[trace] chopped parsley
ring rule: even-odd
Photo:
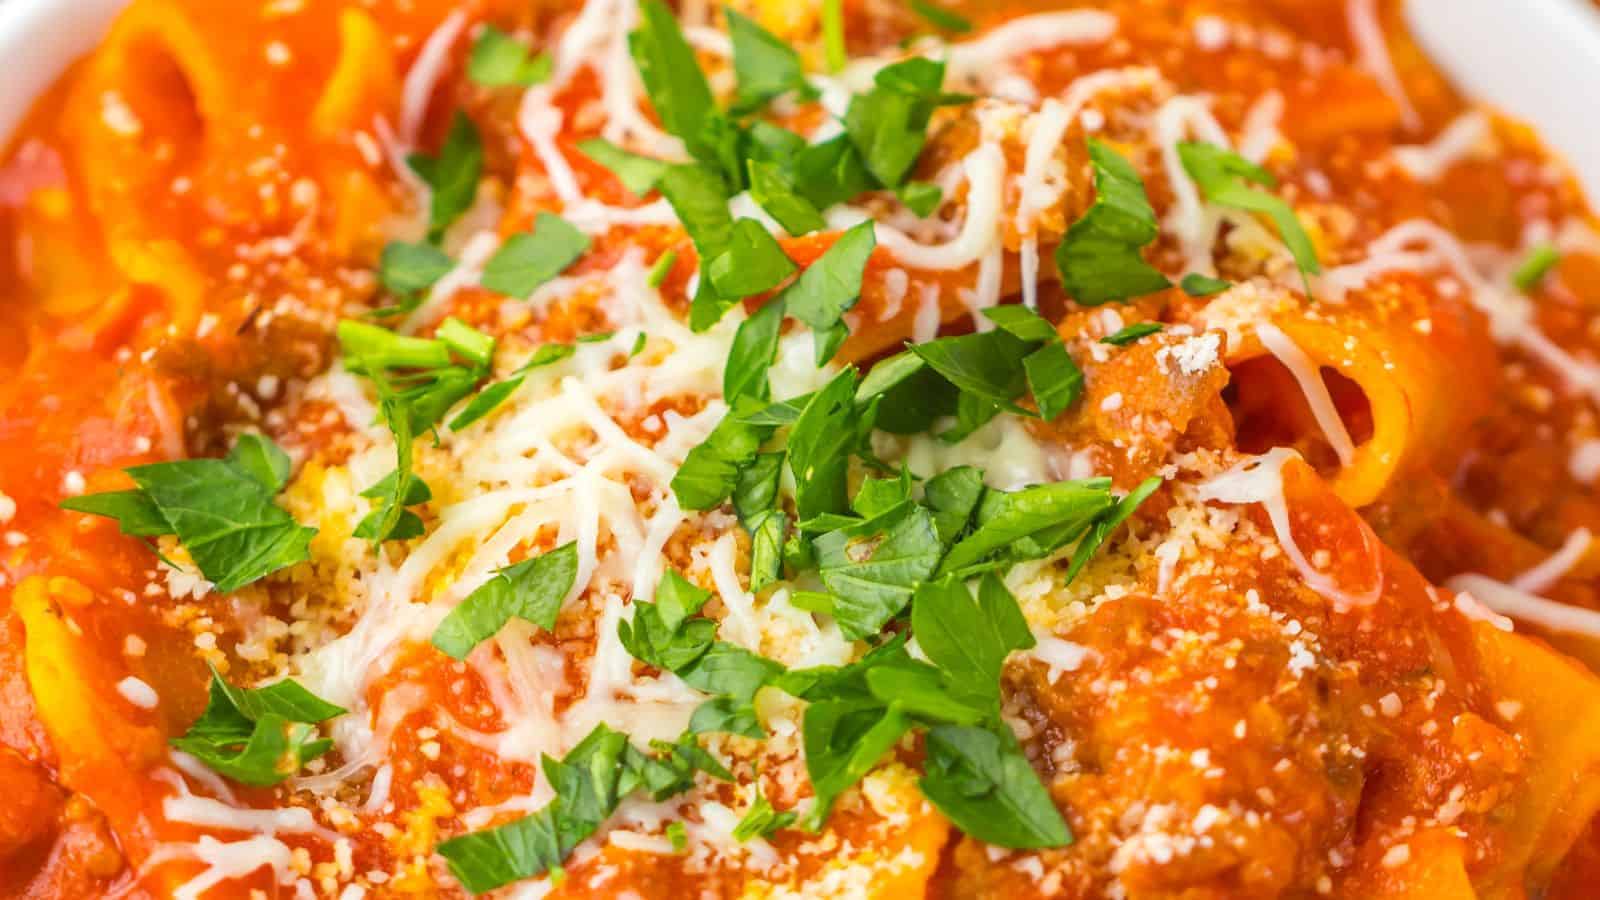
[[[497,634],[512,617],[521,618],[547,631],[553,630],[562,604],[575,584],[578,566],[577,544],[570,541],[554,549],[500,569],[452,609],[436,628],[431,639],[432,645],[456,660],[465,659],[474,647]]]
[[[1203,275],[1198,273],[1190,273],[1181,280],[1180,286],[1187,295],[1197,298],[1203,298],[1223,292],[1231,288],[1232,284],[1226,280]]]
[[[440,842],[435,850],[447,861],[450,871],[470,893],[478,894],[550,871],[557,871],[576,846],[595,832],[627,796],[637,792],[659,802],[693,787],[697,771],[728,781],[732,775],[687,733],[677,743],[652,742],[653,754],[647,754],[632,745],[625,734],[600,723],[561,760],[543,757],[543,774],[557,794],[548,805],[534,813],[501,825]]]
[[[849,333],[841,317],[860,299],[865,269],[876,245],[873,223],[868,220],[843,232],[782,294],[788,314],[804,323],[813,331],[816,351],[816,361],[819,366],[831,359]]]
[[[306,763],[323,755],[332,747],[332,741],[320,737],[315,725],[346,713],[345,709],[320,699],[293,680],[283,680],[256,690],[233,687],[212,667],[209,700],[204,712],[182,735],[169,741],[174,747],[198,759],[209,768],[241,784],[262,787],[274,785],[299,772]]]
[[[540,212],[536,218],[533,233],[521,232],[512,235],[486,263],[481,281],[484,288],[513,297],[526,299],[536,289],[557,276],[581,256],[589,248],[589,238],[566,220],[552,213]]]
[[[670,249],[661,254],[652,265],[647,275],[647,283],[654,288],[660,288],[674,267],[678,257],[678,250]]]
[[[763,28],[753,20],[727,7],[725,12],[732,49],[734,71],[737,79],[737,91],[734,109],[739,112],[754,111],[779,96],[793,91],[802,99],[813,99],[817,93],[806,80],[799,55],[794,49]]]
[[[1096,199],[1084,216],[1070,226],[1055,255],[1064,291],[1081,305],[1095,305],[1127,299],[1165,289],[1171,285],[1166,277],[1143,259],[1142,249],[1158,238],[1159,227],[1142,182],[1131,163],[1096,138],[1088,141],[1097,194]]]
[[[761,790],[757,779],[751,804],[734,828],[732,834],[736,841],[742,843],[758,837],[765,838],[780,830],[792,826],[798,815],[792,811],[777,811]]]
[[[430,289],[437,281],[454,268],[454,261],[441,250],[431,244],[423,243],[389,242],[383,250],[379,260],[378,279],[385,289],[396,296],[405,298]]]
[[[753,159],[748,161],[751,198],[791,235],[796,237],[826,228],[827,223],[815,205],[797,191],[790,179],[776,164]]]
[[[552,60],[546,53],[534,54],[509,35],[491,25],[486,25],[475,42],[468,60],[467,73],[470,80],[485,87],[519,86],[526,87],[547,80],[551,74]]]
[[[921,57],[912,57],[883,67],[875,76],[873,89],[853,97],[845,115],[846,130],[867,169],[882,187],[893,189],[902,184],[926,144],[927,128],[933,112],[939,106],[969,102],[969,96],[943,93],[944,63]]]
[[[843,0],[822,0],[820,15],[826,65],[830,72],[837,72],[845,66],[848,60],[848,52],[846,47],[843,8]]]
[[[472,398],[464,409],[449,421],[449,428],[453,431],[460,431],[486,416],[511,396],[521,385],[531,371],[572,356],[576,350],[575,345],[563,343],[542,344],[526,362],[505,379],[486,386]],[[640,339],[645,338],[641,331]]]
[[[950,10],[929,0],[911,0],[910,7],[915,13],[935,28],[941,30],[958,34],[965,34],[973,30],[973,25],[969,20]]]
[[[475,199],[484,164],[484,152],[480,136],[472,121],[463,112],[457,111],[445,140],[436,157],[414,152],[407,159],[407,163],[430,188],[430,203],[428,232],[430,240],[439,241],[446,229],[471,207]]]
[[[1265,169],[1226,149],[1210,143],[1187,141],[1177,145],[1183,166],[1208,201],[1224,206],[1265,215],[1272,220],[1306,281],[1307,291],[1310,295],[1309,275],[1322,272],[1315,246],[1290,205],[1283,199],[1252,186],[1277,187],[1277,179]]]
[[[225,459],[194,459],[137,466],[125,470],[136,485],[134,489],[67,498],[59,504],[66,509],[118,520],[122,533],[140,537],[176,536],[202,574],[221,593],[230,593],[271,573],[309,558],[309,542],[318,530],[301,525],[272,499],[286,485],[290,472],[290,458],[270,440],[254,434],[242,434]]]
[[[1101,339],[1101,343],[1116,346],[1124,346],[1135,342],[1147,336],[1161,332],[1164,327],[1160,322],[1140,322],[1128,325],[1114,333]]]
[[[1549,243],[1541,243],[1532,249],[1512,273],[1511,280],[1514,286],[1523,293],[1529,293],[1535,290],[1550,272],[1560,263],[1561,254],[1558,248]]]
[[[582,153],[612,173],[630,193],[642,197],[654,188],[670,165],[666,162],[628,151],[602,138],[591,138],[578,142],[577,147]]]

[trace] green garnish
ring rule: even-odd
[[[789,179],[777,165],[752,159],[748,163],[751,198],[791,235],[796,237],[825,228],[827,223],[814,204],[799,193]]]
[[[484,153],[480,136],[472,121],[463,112],[457,111],[445,140],[437,156],[414,153],[407,157],[407,163],[428,186],[431,194],[428,232],[430,240],[437,241],[448,227],[473,205],[484,165]]]
[[[545,53],[534,54],[509,35],[490,25],[486,25],[475,42],[468,60],[467,75],[476,84],[488,87],[517,86],[526,87],[547,80],[551,73],[552,59]]]
[[[1141,250],[1157,238],[1160,229],[1138,173],[1126,159],[1098,140],[1089,139],[1088,147],[1093,167],[1097,196],[1089,210],[1069,228],[1055,255],[1064,290],[1081,305],[1096,305],[1151,293],[1171,286],[1167,278],[1144,260]]]
[[[1272,220],[1306,281],[1306,290],[1310,294],[1309,275],[1321,273],[1315,247],[1291,206],[1281,198],[1251,186],[1277,187],[1277,180],[1270,172],[1230,151],[1211,143],[1186,141],[1177,146],[1184,167],[1208,201],[1249,212],[1264,214]]]
[[[1549,243],[1542,243],[1532,249],[1512,273],[1511,278],[1513,284],[1521,293],[1531,293],[1560,262],[1561,254],[1558,248]]]
[[[845,115],[846,129],[866,168],[882,186],[892,189],[902,184],[926,144],[927,128],[933,112],[939,106],[969,102],[970,97],[943,93],[944,63],[921,57],[912,57],[884,67],[876,73],[872,90],[853,97]]]
[[[799,55],[795,50],[752,20],[729,7],[724,7],[732,47],[733,65],[737,81],[736,112],[749,112],[758,109],[777,97],[793,91],[803,100],[813,99],[817,93],[806,80]]]
[[[736,841],[743,843],[757,837],[766,838],[779,830],[792,826],[798,815],[792,811],[778,812],[759,788],[758,779],[751,804],[734,828],[732,834]]]
[[[332,741],[318,737],[317,724],[344,714],[346,710],[319,698],[293,680],[283,680],[259,689],[234,688],[212,667],[209,700],[204,712],[182,735],[169,741],[174,747],[194,757],[213,770],[239,783],[259,787],[272,786],[299,772],[305,764],[329,751]]]
[[[589,238],[563,218],[547,212],[537,214],[533,233],[521,232],[511,235],[485,266],[481,283],[486,289],[517,298],[526,298],[539,287],[557,276],[581,256],[589,248]]]
[[[581,152],[611,172],[631,194],[642,197],[655,187],[671,164],[625,150],[602,138],[591,138],[578,142],[577,147]]]
[[[813,331],[817,366],[831,359],[849,333],[842,316],[857,303],[861,294],[865,268],[876,246],[874,224],[868,220],[843,232],[827,250],[802,272],[799,276],[781,295],[789,315],[803,322]]]
[[[254,434],[241,434],[226,459],[194,459],[137,466],[125,470],[137,485],[135,489],[66,498],[60,508],[116,519],[125,534],[141,537],[176,536],[203,575],[222,594],[230,593],[271,573],[309,558],[308,544],[316,529],[300,525],[272,499],[286,485],[290,471],[290,458],[270,440]]]
[[[843,0],[822,0],[820,16],[826,64],[830,72],[837,72],[844,68],[848,60],[848,54],[846,46],[843,12]]]
[[[1141,322],[1128,325],[1114,333],[1101,339],[1101,343],[1116,346],[1124,346],[1136,342],[1142,338],[1162,331],[1164,327],[1161,323],[1153,322]]]
[[[454,261],[440,249],[428,243],[389,242],[383,250],[379,261],[378,278],[384,288],[396,296],[404,297],[428,290],[441,278],[455,267]]]
[[[549,551],[500,569],[450,611],[435,629],[430,642],[440,651],[457,660],[465,659],[474,647],[497,634],[512,617],[521,618],[547,631],[553,630],[562,604],[575,583],[578,566],[577,544],[571,541]]]
[[[595,832],[627,796],[639,791],[657,802],[692,788],[697,771],[728,781],[732,776],[687,733],[677,743],[653,742],[654,755],[637,750],[624,734],[600,723],[560,761],[547,756],[543,760],[543,773],[557,793],[555,799],[537,812],[505,824],[440,842],[435,850],[447,861],[451,872],[471,894],[478,894],[559,868],[576,846]]]
[[[670,249],[660,255],[653,264],[647,275],[647,283],[654,288],[660,288],[675,265],[678,257],[678,250]]]
[[[742,218],[735,221],[728,240],[702,270],[720,297],[741,298],[774,289],[795,271],[795,266],[766,228],[754,219]]]
[[[1182,290],[1191,297],[1200,298],[1211,296],[1230,289],[1233,285],[1225,280],[1196,273],[1191,273],[1184,276],[1180,283]]]
[[[927,0],[911,0],[910,7],[918,15],[937,29],[958,34],[970,33],[973,27],[970,21],[952,11]]]

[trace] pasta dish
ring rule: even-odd
[[[0,165],[0,897],[29,898],[717,897],[722,898],[1585,898],[1600,889],[1600,233],[1574,177],[1525,125],[1462,98],[1412,41],[1392,0],[1104,0],[1100,2],[519,0],[132,0],[97,47],[36,102]]]

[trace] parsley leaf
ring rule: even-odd
[[[1023,363],[1026,379],[1038,407],[1040,419],[1051,421],[1074,404],[1082,393],[1083,374],[1060,341],[1051,341],[1025,357]]]
[[[429,289],[441,278],[455,267],[454,261],[441,250],[431,244],[421,243],[391,242],[384,247],[379,261],[378,278],[385,289],[398,296],[406,296]]]
[[[1227,290],[1233,286],[1225,280],[1196,273],[1190,273],[1181,280],[1180,285],[1183,291],[1189,296],[1199,298],[1211,296]]]
[[[1055,540],[1058,533],[1075,534],[1088,528],[1091,522],[1113,504],[1105,478],[1037,485],[1013,492],[987,491],[976,511],[976,524],[972,531],[953,546],[941,565],[940,573],[958,573],[998,551],[1043,554],[1064,541]],[[1023,540],[1041,534],[1048,538],[1041,544]]]
[[[468,60],[467,74],[472,81],[485,87],[518,86],[526,87],[547,80],[551,74],[552,62],[546,53],[533,54],[515,39],[491,25],[486,25],[475,42]]]
[[[1088,211],[1069,228],[1055,255],[1065,292],[1081,305],[1096,305],[1150,293],[1170,287],[1170,280],[1144,260],[1140,249],[1154,241],[1160,230],[1138,173],[1127,160],[1099,140],[1089,139],[1088,144],[1098,196]]]
[[[715,639],[716,624],[712,619],[694,618],[709,599],[710,593],[685,579],[675,571],[668,570],[657,587],[654,602],[639,601],[633,604],[633,619],[618,621],[618,638],[630,654],[644,663],[671,672],[686,668],[704,655]]]
[[[1249,212],[1264,214],[1272,220],[1303,275],[1319,274],[1321,270],[1315,247],[1291,206],[1283,199],[1250,186],[1276,187],[1277,181],[1267,170],[1217,145],[1204,142],[1185,141],[1177,145],[1183,167],[1195,181],[1203,195],[1211,202]]]
[[[655,187],[671,164],[626,150],[602,138],[591,138],[578,142],[577,147],[581,152],[611,172],[631,194],[642,197]]]
[[[689,685],[703,691],[730,698],[742,704],[749,702],[760,688],[782,672],[782,667],[741,647],[715,639],[716,621],[696,616],[711,595],[670,569],[658,586],[654,602],[635,603],[633,621],[618,621],[618,638],[631,655],[645,663],[675,673]]]
[[[959,34],[969,33],[973,27],[971,22],[954,12],[927,0],[911,0],[910,6],[913,11],[935,28]]]
[[[1024,755],[1009,741],[986,728],[940,724],[930,730],[926,738],[926,773],[918,782],[925,796],[967,835],[992,844],[1012,849],[1031,849],[1066,846],[1073,839],[1058,809]]]
[[[931,513],[920,505],[908,502],[868,520],[818,536],[813,545],[823,582],[835,598],[832,613],[844,636],[854,641],[876,633],[907,605],[917,584],[935,574],[945,550]]]
[[[723,382],[723,394],[726,401],[731,404],[741,397],[747,396],[758,399],[765,399],[770,391],[767,374],[775,359],[786,306],[781,295],[765,303],[741,323],[735,334],[724,371]]]
[[[1114,346],[1125,346],[1135,342],[1147,336],[1161,332],[1164,327],[1160,322],[1141,322],[1128,325],[1114,333],[1101,339],[1101,343]]]
[[[933,513],[935,526],[941,542],[948,546],[965,531],[986,490],[981,470],[971,466],[959,466],[947,470],[928,480],[924,486],[924,502]]]
[[[271,573],[309,558],[308,545],[316,529],[299,525],[289,513],[274,503],[273,496],[283,488],[289,473],[289,458],[273,443],[257,434],[241,435],[226,459],[194,459],[137,466],[126,470],[138,489],[67,498],[61,502],[61,508],[116,519],[125,534],[147,537],[174,534],[188,552],[203,576],[226,595]]]
[[[928,125],[934,110],[941,105],[967,102],[967,96],[943,94],[944,63],[921,57],[913,57],[885,66],[875,76],[873,89],[853,97],[845,115],[846,131],[864,161],[866,169],[886,188],[897,188],[905,179],[926,143]]]
[[[527,298],[534,290],[557,276],[582,255],[590,245],[589,237],[558,215],[541,211],[536,218],[533,233],[520,232],[511,236],[485,265],[481,282],[486,289],[517,298]]]
[[[716,111],[708,83],[671,9],[659,0],[644,0],[639,7],[640,26],[629,35],[629,47],[651,103],[667,131],[681,138],[692,147],[699,142],[708,117]]]
[[[732,834],[736,841],[742,843],[757,837],[765,838],[777,831],[788,827],[793,824],[797,816],[793,811],[778,812],[760,790],[758,781],[755,786],[754,797],[750,806],[733,829]]]
[[[761,724],[753,705],[741,702],[730,697],[716,697],[697,706],[690,719],[689,730],[696,734],[701,734],[722,732],[760,739],[765,738],[767,733]]]
[[[1060,339],[1056,328],[1035,311],[1025,306],[1012,304],[988,307],[983,310],[983,314],[998,327],[1023,341],[1040,342],[1047,342]]]
[[[911,619],[913,634],[929,661],[942,671],[958,694],[978,700],[998,713],[1000,672],[1011,650],[1028,649],[1036,643],[1016,602],[995,574],[985,574],[980,593],[982,601],[976,602],[964,582],[952,577],[918,585],[912,607]]]
[[[802,736],[808,774],[814,790],[814,803],[799,825],[809,831],[818,831],[826,820],[837,797],[867,774],[910,728],[911,722],[899,705],[892,703],[885,707],[874,699],[840,699],[814,702],[806,710],[802,724]]]
[[[1033,344],[1019,339],[1002,328],[993,331],[943,338],[912,346],[911,350],[929,366],[962,391],[993,403],[1018,414],[1026,414],[1012,401],[1024,391],[1028,381],[1022,359],[1035,348]]]
[[[784,93],[795,91],[803,100],[814,97],[816,92],[806,80],[798,53],[754,21],[729,7],[724,7],[732,48],[733,64],[737,82],[737,95],[734,107],[735,112],[751,112]]]
[[[795,266],[777,242],[761,223],[752,218],[740,218],[734,222],[728,240],[719,253],[711,259],[704,271],[719,296],[737,299],[773,289],[794,272]]]
[[[316,724],[346,713],[345,709],[320,699],[293,680],[284,680],[259,689],[241,689],[228,684],[213,667],[209,701],[203,713],[182,736],[170,740],[171,745],[193,756],[213,770],[245,785],[271,786],[296,773],[307,762],[324,754],[333,743],[317,737]]]
[[[774,430],[774,426],[749,424],[730,411],[701,444],[691,449],[669,485],[684,510],[703,510],[712,508],[730,496],[738,481],[740,470],[754,459],[761,445]]]
[[[789,517],[780,510],[773,509],[762,513],[753,518],[747,526],[751,537],[750,590],[756,593],[783,577],[783,550],[789,529]]]
[[[504,824],[440,842],[435,850],[446,859],[451,872],[470,893],[478,894],[558,868],[575,847],[597,830],[627,795],[640,790],[658,802],[692,787],[695,770],[725,779],[732,776],[687,734],[676,744],[652,743],[658,755],[652,757],[631,746],[626,736],[601,722],[560,761],[547,757],[543,761],[544,774],[557,796],[542,810]]]
[[[793,182],[799,192],[819,210],[824,210],[838,203],[846,202],[874,187],[873,176],[847,133],[799,149],[794,155],[789,167]]]
[[[848,509],[847,484],[849,452],[861,439],[854,398],[856,378],[854,368],[847,368],[811,398],[790,432],[788,442],[788,461],[795,480],[795,502],[797,515],[802,521],[823,513],[842,513]]]
[[[811,201],[798,192],[786,174],[775,164],[750,158],[747,162],[751,198],[791,235],[797,237],[826,227],[826,221]]]
[[[734,644],[719,640],[713,642],[694,662],[675,671],[688,685],[708,693],[729,696],[748,703],[761,688],[783,671],[781,665]]]
[[[1091,530],[1080,541],[1073,554],[1065,580],[1070,584],[1081,570],[1099,549],[1109,535],[1129,517],[1163,482],[1159,477],[1152,477],[1143,482],[1097,517]]]
[[[484,153],[480,136],[472,121],[463,112],[457,111],[445,141],[437,156],[431,157],[417,152],[408,157],[407,163],[430,188],[429,239],[437,241],[448,227],[473,205],[484,165]]]
[[[578,565],[576,542],[569,542],[547,552],[497,570],[489,579],[475,589],[440,622],[431,638],[432,644],[447,655],[458,660],[464,659],[477,644],[496,635],[512,617],[522,618],[548,631],[553,630],[562,604],[575,583]]]
[[[860,299],[865,269],[876,245],[874,226],[870,220],[844,231],[827,250],[810,265],[782,294],[788,314],[805,323],[814,333],[817,366],[830,360],[849,333],[841,317]]]
[[[1518,290],[1524,293],[1532,292],[1561,261],[1560,249],[1549,243],[1542,243],[1532,249],[1511,274],[1511,281]]]
[[[894,188],[895,196],[919,218],[925,218],[938,209],[943,197],[941,186],[930,182],[911,181]]]

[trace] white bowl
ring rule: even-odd
[[[1593,128],[1594,97],[1587,93],[1600,85],[1600,12],[1587,0],[1407,0],[1407,16],[1416,35],[1438,63],[1469,93],[1535,126],[1549,145],[1565,156],[1581,177],[1591,198],[1600,198],[1600,129]],[[71,62],[91,49],[113,16],[129,0],[0,0],[0,59],[5,59],[8,75],[0,81],[0,142],[16,127],[31,103]]]

